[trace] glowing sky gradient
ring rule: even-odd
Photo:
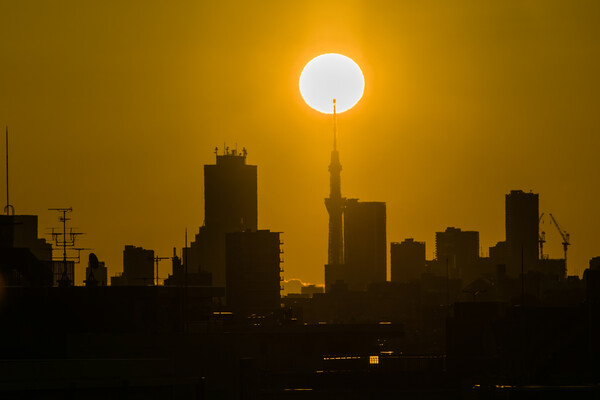
[[[18,213],[40,215],[40,230],[59,225],[52,207],[73,207],[72,222],[82,232],[81,247],[91,247],[113,275],[122,270],[122,246],[131,244],[155,250],[157,256],[169,256],[184,244],[184,228],[191,239],[203,221],[203,165],[214,163],[214,146],[247,147],[249,163],[258,165],[259,228],[283,232],[285,278],[321,283],[326,262],[328,218],[323,199],[328,195],[332,118],[307,107],[298,89],[298,79],[306,63],[317,55],[334,52],[348,56],[361,66],[366,87],[361,102],[338,119],[343,196],[387,203],[388,242],[410,237],[427,243],[427,258],[433,258],[436,232],[451,226],[480,231],[482,252],[504,238],[504,195],[514,188],[540,193],[540,212],[552,213],[570,235],[569,274],[581,273],[591,257],[600,255],[597,230],[600,225],[598,151],[600,144],[600,1],[439,1],[217,1],[62,1],[46,2],[0,2],[0,126],[8,125],[11,135],[11,202]],[[545,252],[554,258],[562,256],[561,238],[553,226],[546,226]],[[161,278],[171,271],[170,262],[160,263]]]

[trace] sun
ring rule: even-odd
[[[336,99],[337,113],[346,111],[353,107],[362,97],[365,85],[364,77],[360,68],[352,59],[341,54],[329,53],[318,56],[307,63],[300,76],[299,87],[302,97],[309,106],[323,113],[333,114],[333,100]]]

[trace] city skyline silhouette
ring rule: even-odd
[[[600,248],[596,228],[600,223],[597,150],[600,146],[600,3],[590,0],[568,3],[557,0],[518,2],[356,0],[233,2],[183,1],[172,4],[157,1],[87,2],[63,0],[49,3],[6,2],[0,5],[0,125],[6,129],[0,185],[7,198],[0,224],[0,397],[59,399],[365,399],[596,399],[600,391]]]
[[[201,165],[210,163],[214,146],[247,147],[251,164],[259,165],[259,215],[265,226],[285,233],[286,277],[322,284],[321,265],[326,262],[327,230],[322,202],[328,183],[326,166],[330,149],[330,119],[306,107],[298,91],[298,78],[305,63],[318,54],[334,51],[351,56],[364,71],[367,86],[361,103],[338,119],[345,193],[366,201],[376,200],[388,203],[388,240],[401,241],[407,237],[433,244],[435,232],[453,226],[480,232],[483,251],[503,238],[502,196],[514,188],[541,194],[540,211],[551,212],[573,237],[569,273],[580,275],[594,253],[593,231],[600,218],[593,203],[598,172],[593,163],[598,124],[593,111],[598,106],[596,67],[597,28],[591,21],[597,6],[590,2],[562,10],[557,3],[512,8],[498,3],[474,6],[469,2],[432,8],[389,3],[340,8],[336,2],[280,5],[254,17],[252,6],[228,7],[184,4],[173,8],[150,3],[144,16],[136,17],[134,4],[74,7],[67,1],[56,7],[7,5],[3,14],[4,35],[0,123],[9,126],[11,138],[11,197],[17,213],[39,214],[41,228],[55,226],[55,217],[47,208],[73,206],[76,225],[86,230],[85,246],[92,247],[113,274],[118,271],[124,243],[153,249],[161,256],[171,255],[171,248],[183,246],[185,227],[191,232],[204,222]],[[554,229],[547,229],[547,252],[556,258],[562,254],[561,239]],[[44,165],[52,172],[52,179],[39,173]],[[257,53],[258,45],[277,52]],[[431,245],[427,247],[428,258],[434,257]],[[304,209],[302,218],[293,210]]]

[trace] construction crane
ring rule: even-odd
[[[563,246],[564,253],[565,267],[567,263],[567,253],[568,247],[570,244],[570,234],[563,230],[558,223],[551,213],[549,214],[554,224],[558,230],[563,240],[562,244]]]
[[[544,215],[544,213],[542,213],[539,218],[538,223],[538,232],[539,238],[538,238],[540,253],[540,259],[544,259],[543,247],[545,242],[546,242],[545,237],[545,231],[540,231],[540,226],[542,223]]]
[[[159,284],[159,272],[158,274],[159,268],[159,262],[162,260],[170,259],[170,257],[159,257],[157,256],[153,258],[156,265],[156,286],[160,285]]]

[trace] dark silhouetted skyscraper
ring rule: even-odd
[[[344,213],[344,253],[345,264],[349,277],[346,282],[351,290],[366,290],[370,283],[386,282],[386,252],[387,248],[386,239],[386,204],[382,202],[360,202],[356,199],[347,199]]]
[[[416,242],[413,238],[409,238],[400,243],[394,242],[390,245],[391,267],[391,282],[401,282],[405,283],[415,279],[418,279],[425,270],[426,256],[426,249],[425,242]]]
[[[449,227],[443,232],[436,232],[436,257],[439,262],[444,263],[448,260],[449,271],[452,278],[462,278],[467,283],[472,280],[477,278],[480,274],[477,270],[479,258],[479,232],[475,231],[463,231],[459,228]]]
[[[228,233],[226,237],[226,256],[227,278],[226,291],[227,305],[238,315],[247,316],[253,314],[266,315],[280,308],[280,233],[265,230]]]
[[[246,230],[255,231],[257,227],[257,166],[246,164],[246,150],[240,153],[226,149],[223,155],[216,155],[216,165],[204,165],[205,223],[201,228],[190,248],[184,252],[184,257],[188,257],[188,267],[190,272],[206,271],[212,274],[212,285],[217,286],[226,286],[225,246],[226,234]]]
[[[509,276],[516,277],[521,273],[521,252],[523,252],[523,268],[526,273],[528,270],[537,268],[539,253],[538,241],[539,237],[539,194],[530,193],[526,193],[520,190],[516,190],[506,195],[505,203],[506,209],[506,241],[507,273]]]
[[[214,229],[228,233],[246,229],[257,230],[257,166],[246,164],[246,153],[238,154],[235,150],[222,155],[217,155],[215,165],[204,165],[205,226],[210,229]]]

